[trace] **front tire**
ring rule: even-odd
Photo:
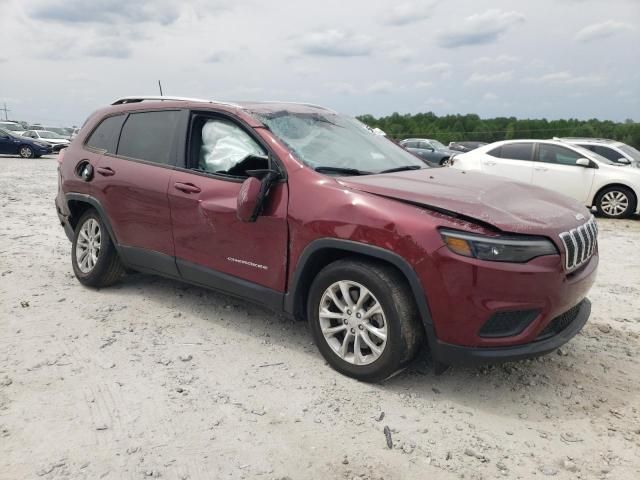
[[[116,250],[105,225],[100,216],[95,210],[90,209],[81,217],[76,226],[72,246],[72,266],[77,279],[84,285],[97,288],[109,286],[118,281],[124,271]]]
[[[35,157],[35,153],[33,149],[33,148],[28,145],[21,145],[18,150],[20,157],[25,158],[33,158]]]
[[[603,217],[610,218],[625,218],[634,213],[637,204],[637,200],[633,192],[625,187],[613,186],[606,188],[599,193],[596,199],[596,206],[598,211]]]
[[[307,308],[307,312],[314,341],[324,358],[334,369],[343,374],[362,381],[371,382],[382,381],[403,369],[416,355],[422,343],[424,333],[413,297],[404,277],[392,267],[372,261],[356,259],[347,259],[335,262],[322,269],[311,285]]]

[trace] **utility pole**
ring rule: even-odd
[[[8,109],[7,108],[6,103],[3,103],[3,108],[0,108],[0,111],[4,111],[5,119],[6,120],[8,120],[8,112],[12,111]]]

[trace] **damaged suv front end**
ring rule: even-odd
[[[331,145],[322,151],[317,143],[308,142],[309,134],[300,132],[289,114],[279,113],[275,123],[265,113],[261,117],[270,129],[302,163],[289,184],[291,197],[299,200],[290,204],[293,264],[300,262],[310,245],[328,238],[365,244],[400,256],[416,277],[411,283],[431,354],[436,361],[449,365],[514,360],[545,354],[564,344],[581,330],[590,315],[590,303],[586,296],[595,280],[598,263],[597,230],[595,220],[587,209],[569,198],[543,189],[482,174],[445,169],[417,168],[407,153],[405,168],[387,163],[387,173],[376,164],[376,155],[362,147],[352,148],[353,152],[364,150],[364,155],[338,158],[331,155]],[[306,124],[321,122],[321,129],[341,129],[341,138],[351,135],[339,116],[321,114],[322,120],[304,117]],[[336,158],[332,168],[320,169],[310,161],[319,150],[324,164]],[[372,136],[366,140],[376,143],[376,151],[384,152],[386,139]],[[294,283],[300,279],[293,276],[289,280]]]

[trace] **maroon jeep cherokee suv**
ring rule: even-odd
[[[598,262],[597,226],[589,211],[570,198],[535,187],[477,173],[427,167],[420,160],[361,123],[319,106],[289,103],[227,103],[177,98],[127,97],[92,115],[59,160],[59,192],[55,201],[59,217],[72,244],[72,267],[81,284],[100,288],[116,282],[126,269],[162,275],[248,299],[309,322],[314,339],[324,358],[338,371],[362,380],[378,382],[405,366],[426,343],[437,366],[521,359],[550,352],[576,335],[590,316],[590,302],[585,298],[595,279]]]

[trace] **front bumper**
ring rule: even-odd
[[[554,335],[540,340],[536,340],[530,343],[512,346],[496,347],[465,347],[451,344],[436,340],[430,344],[432,358],[439,362],[448,365],[478,365],[488,363],[496,363],[526,359],[546,354],[558,348],[566,343],[582,330],[590,315],[591,305],[589,300],[585,298],[576,307],[576,314],[572,321],[563,329],[559,331]]]

